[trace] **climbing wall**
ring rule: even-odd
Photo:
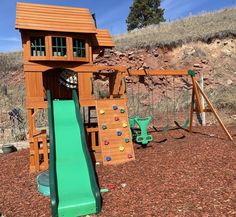
[[[128,114],[126,104],[126,99],[108,99],[106,100],[98,100],[96,103],[96,107],[98,123],[99,133],[99,141],[101,146],[103,165],[109,165],[128,162],[135,159],[133,146],[131,133],[129,124],[128,119]]]

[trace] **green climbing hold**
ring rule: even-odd
[[[125,138],[125,142],[127,143],[131,140],[129,138]]]
[[[104,124],[103,126],[102,124],[102,128],[103,130],[107,129],[107,126]]]
[[[125,113],[125,109],[121,108],[123,109],[120,109],[120,113]]]

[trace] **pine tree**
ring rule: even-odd
[[[151,24],[157,24],[165,21],[164,16],[164,9],[160,8],[160,0],[134,0],[133,4],[130,8],[130,12],[128,16],[126,21],[127,25],[127,30],[129,31],[138,28],[142,28]]]

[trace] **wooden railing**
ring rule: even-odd
[[[38,136],[32,136],[34,137],[30,139],[30,171],[32,172],[43,171],[48,169],[49,163],[49,151],[50,153],[49,147],[49,143],[48,136],[45,132],[42,133],[37,135]]]
[[[102,161],[101,148],[99,143],[98,134],[98,128],[86,128],[87,143],[89,146],[89,150],[94,153],[94,158],[95,156],[96,161]]]

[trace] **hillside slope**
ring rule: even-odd
[[[184,19],[171,22],[162,23],[158,25],[152,25],[142,29],[130,32],[127,34],[123,34],[115,36],[114,38],[117,50],[123,51],[128,49],[154,47],[167,47],[171,48],[190,42],[197,41],[201,41],[209,43],[213,39],[217,38],[234,37],[236,36],[236,8],[227,9],[212,13],[206,13],[199,16],[192,16]]]

